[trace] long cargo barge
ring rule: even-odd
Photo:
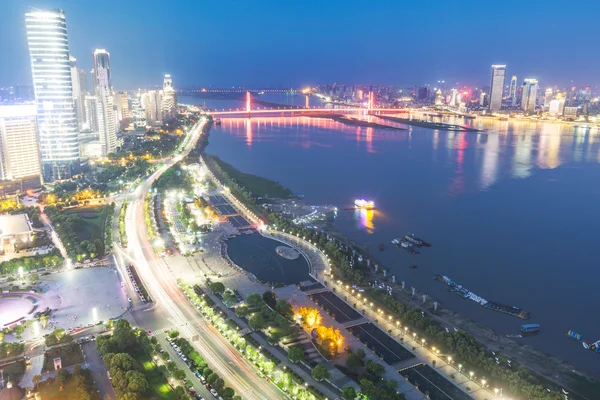
[[[570,330],[567,332],[567,336],[581,343],[583,347],[587,350],[590,350],[596,352],[596,353],[600,353],[600,340],[594,342],[584,339],[582,335],[576,332]]]
[[[521,318],[526,320],[530,318],[530,313],[521,309],[521,308],[514,306],[508,306],[500,303],[488,301],[465,288],[462,285],[458,284],[446,276],[436,274],[433,278],[444,283],[448,286],[448,290],[464,298],[474,301],[482,306],[491,310],[503,313]]]

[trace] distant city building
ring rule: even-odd
[[[165,120],[173,119],[176,115],[176,110],[177,106],[176,95],[173,88],[172,80],[171,76],[167,74],[164,78],[163,85],[162,101],[161,102],[162,118]]]
[[[578,107],[574,106],[565,106],[563,110],[563,115],[564,119],[568,120],[572,120],[576,118],[577,118],[578,112]]]
[[[142,93],[140,100],[141,104],[145,111],[145,118],[148,125],[158,125],[162,124],[163,120],[162,109],[162,91],[149,91]]]
[[[126,92],[121,91],[114,94],[113,99],[114,104],[117,109],[117,118],[119,121],[130,118],[131,114],[129,106],[129,101],[128,96]]]
[[[79,70],[77,67],[77,59],[71,55],[69,59],[71,76],[72,86],[72,92],[75,108],[77,120],[78,128],[80,131],[84,129],[85,121],[85,99],[82,91],[80,85]]]
[[[113,99],[111,80],[110,54],[105,49],[96,49],[93,54],[94,76],[94,84],[95,94],[98,100],[98,132],[103,151],[102,155],[106,155],[115,151],[117,147],[116,125],[115,124],[116,118],[114,114]]]
[[[44,177],[49,180],[70,178],[73,174],[79,171],[79,150],[77,121],[73,98],[66,21],[64,12],[60,10],[45,11],[37,9],[26,14],[26,27],[32,74],[37,110],[39,134],[39,139]]]
[[[435,99],[435,104],[438,105],[442,104],[444,103],[441,89],[437,89]]]
[[[425,87],[419,87],[417,90],[417,101],[426,101],[429,97],[429,89],[426,85]]]
[[[482,107],[486,106],[487,97],[487,93],[484,91],[483,90],[480,94],[479,99],[479,103]]]
[[[80,89],[83,95],[85,96],[85,94],[89,93],[88,81],[87,78],[87,73],[84,68],[83,70],[82,68],[78,68],[78,74]]]
[[[145,127],[147,124],[145,111],[140,101],[140,97],[133,97],[131,103],[131,117],[135,128]]]
[[[532,113],[535,111],[536,105],[538,85],[538,81],[535,79],[529,78],[524,80],[522,94],[521,109],[527,113]]]
[[[565,99],[554,99],[549,102],[549,108],[548,113],[555,116],[562,116],[564,111],[565,105]]]
[[[544,107],[549,107],[550,102],[553,98],[553,92],[552,88],[548,88],[545,90],[544,97]]]
[[[98,119],[99,111],[98,98],[94,95],[85,95],[85,108],[87,125],[90,132],[99,133],[99,124]]]
[[[34,98],[34,91],[32,86],[30,86],[16,85],[14,93],[17,99],[26,101],[35,99]]]
[[[489,100],[489,107],[490,111],[496,111],[501,109],[502,105],[502,99],[504,87],[506,71],[506,65],[492,65],[491,78]]]
[[[13,181],[20,180],[22,184],[22,189],[31,189],[40,187],[42,182],[42,169],[38,142],[37,109],[35,105],[7,105],[0,107],[0,179]]]
[[[511,103],[512,107],[516,107],[517,103],[517,76],[513,75],[511,79],[509,91],[509,96],[511,100]]]
[[[455,106],[457,105],[458,91],[458,90],[453,88],[452,90],[451,88],[451,92],[449,104],[451,106]]]

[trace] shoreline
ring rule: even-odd
[[[410,289],[401,290],[397,283],[394,287],[394,297],[403,303],[419,311],[425,312],[433,321],[448,326],[455,326],[466,332],[474,338],[476,342],[489,351],[502,351],[504,356],[516,361],[541,380],[569,388],[569,386],[580,387],[587,385],[597,385],[597,381],[592,381],[593,377],[587,373],[575,371],[572,366],[554,356],[549,355],[528,345],[522,344],[498,334],[491,328],[481,323],[476,322],[465,316],[446,308],[438,309],[436,314],[431,313],[432,304],[435,299],[429,298],[425,305],[415,299],[419,299],[421,293],[415,295],[414,299],[410,296]],[[317,228],[327,235],[334,237],[344,244],[363,253],[367,259],[377,261],[376,257],[361,245],[348,237],[330,222]],[[370,267],[366,272],[365,280],[382,280],[382,267],[377,274]],[[587,398],[573,390],[569,390],[579,398]],[[244,182],[239,182],[241,186]],[[383,264],[378,264],[384,268]],[[387,280],[391,281],[388,276]]]

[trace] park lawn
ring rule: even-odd
[[[5,379],[9,378],[13,382],[19,382],[25,371],[25,361],[21,360],[10,364],[6,364],[0,367],[3,372]]]
[[[46,350],[44,357],[44,362],[42,370],[45,372],[54,370],[54,358],[59,357],[61,358],[62,369],[73,365],[83,363],[84,359],[80,346],[75,343],[68,343],[70,344],[54,347]]]
[[[79,207],[67,209],[63,212],[66,216],[78,215],[85,221],[85,225],[77,232],[77,236],[81,241],[86,240],[92,242],[97,239],[104,240],[106,222],[109,211],[109,206],[93,206],[91,207]]]
[[[152,399],[169,400],[176,400],[177,396],[168,384],[165,378],[163,377],[148,357],[143,357],[142,364],[143,372],[147,380],[150,387],[150,394]]]
[[[248,190],[256,197],[284,198],[289,198],[294,197],[292,191],[277,182],[258,176],[242,172],[234,168],[231,164],[227,163],[216,156],[210,155],[206,156],[219,165],[226,174]]]
[[[41,399],[46,400],[56,400],[73,399],[77,399],[81,396],[77,393],[77,388],[76,379],[69,378],[66,382],[64,387],[62,391],[60,390],[60,386],[57,382],[50,384],[45,382],[40,384],[38,392]]]

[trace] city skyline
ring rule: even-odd
[[[92,67],[87,55],[96,48],[109,48],[117,73],[114,78],[114,87],[126,89],[156,85],[154,77],[170,73],[179,83],[179,87],[194,86],[267,85],[284,87],[331,82],[387,84],[422,84],[439,80],[473,86],[484,85],[490,80],[486,70],[493,64],[507,64],[511,75],[533,77],[547,85],[576,85],[593,86],[597,84],[595,71],[600,67],[600,60],[591,54],[583,62],[573,65],[566,57],[547,60],[562,43],[571,51],[583,50],[583,45],[570,40],[558,30],[549,30],[532,46],[525,46],[522,38],[534,35],[537,29],[569,17],[570,10],[565,10],[560,16],[544,7],[535,8],[538,17],[517,35],[506,30],[503,21],[510,18],[510,3],[491,21],[475,20],[469,16],[479,15],[490,6],[475,4],[459,8],[436,1],[433,9],[414,4],[404,6],[379,4],[366,8],[353,4],[342,7],[321,4],[320,13],[307,15],[296,3],[284,5],[267,2],[252,8],[241,4],[234,7],[218,4],[200,5],[184,1],[178,8],[131,2],[125,8],[110,1],[83,5],[70,0],[10,1],[0,4],[0,26],[4,35],[16,39],[0,43],[0,52],[12,55],[0,65],[0,86],[30,85],[26,55],[23,51],[24,28],[20,16],[32,6],[43,8],[62,8],[66,12],[71,34],[71,52],[79,61],[81,67],[89,71]],[[448,43],[445,33],[457,20],[464,24],[456,35],[456,42]],[[473,33],[480,29],[493,29],[503,33],[485,41]],[[309,17],[324,28],[307,30],[304,20]],[[392,44],[379,38],[396,36]],[[371,29],[367,23],[373,19],[379,22]],[[112,25],[119,29],[94,29]],[[395,29],[397,15],[402,29]],[[235,31],[245,32],[241,41]],[[478,50],[470,56],[468,49]],[[129,18],[133,11],[137,18]],[[267,13],[258,13],[266,7]],[[345,40],[336,40],[340,34]],[[582,22],[583,29],[590,25]]]

